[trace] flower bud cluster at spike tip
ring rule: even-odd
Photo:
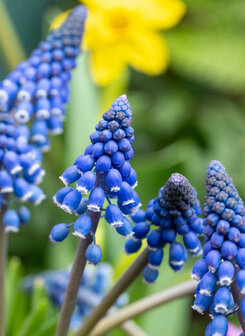
[[[83,276],[79,289],[77,298],[75,311],[73,314],[70,327],[72,331],[76,331],[82,325],[83,321],[101,301],[112,285],[113,279],[113,270],[110,264],[106,263],[102,263],[96,268],[86,267]],[[43,284],[52,303],[60,308],[62,304],[67,286],[69,281],[70,271],[66,269],[67,270],[47,271],[43,272],[35,276],[27,276],[22,281],[22,288],[29,293],[33,292],[33,288],[38,282]],[[120,308],[126,304],[127,304],[128,298],[127,294],[122,294],[115,303],[114,308]]]
[[[36,146],[29,143],[30,132],[26,125],[16,125],[13,116],[9,114],[4,115],[6,116],[0,115],[0,206],[5,211],[3,215],[3,222],[6,231],[17,232],[19,231],[19,226],[28,222],[30,215],[29,210],[24,206],[19,206],[18,202],[29,202],[37,205],[41,203],[45,196],[41,188],[38,186],[41,182],[45,172],[41,167],[42,156],[40,151]]]
[[[87,11],[85,7],[81,6],[77,6],[70,14],[61,27],[51,32],[44,41],[40,42],[38,48],[33,51],[29,59],[19,64],[16,69],[7,76],[7,78],[0,83],[0,113],[4,114],[9,113],[14,115],[17,123],[24,124],[33,119],[31,138],[34,144],[44,151],[49,150],[50,146],[49,134],[60,134],[63,130],[63,122],[65,115],[65,110],[69,95],[69,83],[71,76],[71,71],[76,65],[76,59],[81,50],[80,47]]]
[[[163,249],[166,244],[170,244],[169,253],[169,265],[175,271],[181,270],[188,257],[188,252],[195,257],[202,253],[201,243],[198,236],[203,234],[203,219],[199,217],[201,213],[200,203],[197,198],[197,193],[186,178],[180,174],[176,173],[171,175],[168,181],[159,191],[157,198],[148,202],[147,211],[139,210],[132,216],[132,220],[136,223],[133,229],[134,236],[127,241],[125,245],[125,249],[126,253],[133,253],[138,251],[141,246],[141,240],[147,237],[148,248],[150,249],[148,264],[143,271],[143,278],[146,283],[154,283],[158,276],[158,269],[161,264],[163,257]],[[183,237],[183,245],[175,240],[178,234]],[[157,228],[150,231],[150,226],[156,226]]]
[[[192,277],[199,282],[196,292],[193,308],[201,313],[209,309],[210,315],[213,320],[207,327],[205,335],[226,335],[228,323],[226,317],[237,311],[230,288],[235,276],[241,293],[245,295],[245,224],[244,219],[245,211],[245,207],[235,187],[232,179],[226,172],[222,164],[218,161],[211,161],[207,170],[206,183],[206,190],[204,208],[204,250],[202,259],[196,262],[193,268]],[[236,266],[239,270],[236,277],[235,270]]]
[[[131,126],[132,120],[132,112],[125,94],[116,99],[108,111],[103,115],[103,119],[96,125],[95,130],[90,137],[91,143],[79,157],[75,161],[73,166],[67,168],[60,177],[65,186],[57,192],[53,199],[56,204],[65,211],[79,216],[75,222],[68,225],[63,223],[54,226],[50,235],[50,240],[54,242],[59,242],[65,239],[69,233],[72,226],[74,230],[72,234],[81,238],[86,238],[90,233],[93,237],[93,243],[88,246],[85,254],[88,261],[92,264],[96,265],[100,262],[102,255],[100,247],[95,241],[95,232],[93,218],[103,213],[106,220],[121,236],[128,237],[133,235],[133,230],[130,220],[125,216],[134,214],[138,210],[141,205],[139,198],[134,189],[137,185],[137,176],[135,170],[131,167],[130,160],[133,156],[133,150],[131,146],[134,139],[134,131]],[[104,207],[105,202],[109,203]],[[76,184],[72,187],[69,185]]]

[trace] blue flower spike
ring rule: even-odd
[[[180,271],[183,267],[188,257],[188,252],[195,257],[202,253],[201,243],[198,236],[203,234],[203,219],[199,217],[201,213],[200,203],[197,198],[197,193],[186,178],[180,174],[176,173],[171,175],[168,181],[159,191],[157,198],[148,202],[147,211],[139,210],[130,217],[135,223],[133,230],[134,235],[125,243],[125,252],[129,254],[137,252],[141,247],[143,239],[147,238],[148,247],[150,251],[148,264],[143,274],[143,278],[146,283],[151,283],[155,281],[158,275],[158,269],[163,259],[163,249],[166,244],[169,244],[169,265],[175,271]],[[198,280],[207,270],[207,267],[200,264],[195,271],[195,275]],[[178,234],[182,236],[183,240],[183,244],[176,241]],[[154,272],[148,269],[156,270]]]
[[[116,99],[107,112],[103,114],[103,118],[95,127],[95,131],[90,136],[91,143],[82,154],[77,157],[72,166],[67,168],[60,177],[65,186],[59,190],[53,198],[58,207],[71,214],[79,216],[74,222],[68,225],[69,229],[73,227],[73,235],[85,240],[89,236],[93,236],[93,241],[88,247],[86,253],[86,257],[90,264],[97,265],[100,261],[102,257],[100,246],[95,243],[95,233],[101,214],[113,229],[114,227],[118,234],[126,238],[131,237],[133,242],[129,241],[127,246],[131,253],[137,251],[141,246],[141,239],[148,234],[150,226],[144,223],[139,223],[133,228],[131,223],[127,216],[135,214],[141,205],[139,198],[134,189],[137,184],[137,178],[135,170],[131,166],[130,161],[133,151],[131,145],[134,139],[134,131],[131,126],[132,120],[132,112],[125,94]],[[63,225],[64,231],[57,233],[57,238],[52,230],[50,236],[51,241],[57,242],[65,239],[69,233]],[[57,227],[56,224],[53,229]]]
[[[245,258],[244,239],[243,234],[245,227],[244,217],[245,213],[245,206],[236,189],[232,179],[226,172],[222,164],[218,161],[211,161],[208,168],[206,178],[206,189],[204,209],[204,251],[202,259],[196,262],[193,268],[192,275],[193,279],[200,281],[197,287],[196,296],[193,307],[196,311],[201,311],[195,304],[196,299],[201,293],[211,299],[209,310],[213,321],[207,326],[205,335],[226,335],[228,322],[226,317],[236,312],[236,303],[234,303],[230,285],[236,280],[241,294],[245,294]],[[234,272],[236,267],[239,272]]]
[[[42,153],[50,148],[49,134],[60,134],[63,130],[63,121],[65,117],[65,111],[69,96],[69,82],[71,78],[71,71],[76,65],[76,58],[80,52],[80,48],[87,11],[84,6],[77,6],[69,15],[65,21],[58,29],[51,31],[44,41],[40,42],[38,48],[33,51],[29,59],[18,65],[0,84],[0,194],[3,201],[4,209],[7,208],[5,219],[5,230],[15,232],[19,231],[19,223],[24,224],[30,219],[30,213],[24,208],[19,208],[18,202],[30,202],[38,206],[45,197],[41,188],[37,186],[41,183],[45,172],[41,167]],[[68,184],[76,178],[74,171],[64,174],[63,179]],[[25,124],[31,121],[31,130]]]

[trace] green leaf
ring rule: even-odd
[[[18,336],[34,336],[39,331],[43,324],[46,318],[48,309],[49,303],[47,299],[42,299],[39,304],[35,309],[31,310],[30,314],[28,315],[23,323],[22,327],[18,334]]]

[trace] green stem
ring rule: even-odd
[[[148,311],[169,302],[182,297],[189,295],[194,294],[196,286],[196,281],[190,280],[154,294],[137,301],[119,310],[114,313],[107,316],[98,323],[98,324],[88,336],[100,336],[106,334],[114,328],[123,324],[127,321],[136,317]]]
[[[114,303],[117,299],[135,280],[142,271],[148,262],[149,251],[147,247],[134,261],[130,266],[123,274],[108,293],[103,299],[100,304],[96,307],[92,313],[85,321],[81,329],[79,329],[75,336],[88,336],[91,331],[95,326],[99,320],[103,317],[108,310]]]
[[[3,221],[3,216],[6,210],[6,206],[3,205],[0,214],[0,336],[4,336],[6,335],[6,331],[5,310],[5,275],[6,269],[7,249],[7,235],[4,228]]]

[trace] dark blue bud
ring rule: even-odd
[[[140,223],[136,223],[134,227],[133,226],[134,237],[138,239],[144,239],[147,235],[148,234],[150,229],[150,225],[146,222],[138,222]]]
[[[50,241],[56,243],[63,241],[68,235],[70,231],[69,227],[66,224],[62,223],[63,224],[58,224],[53,227],[49,236]]]
[[[157,269],[154,269],[148,266],[146,266],[143,271],[143,281],[148,284],[151,284],[155,282],[157,278],[159,273]]]
[[[141,240],[137,240],[133,238],[128,239],[124,246],[124,250],[126,254],[130,254],[135,253],[141,248],[142,242]]]
[[[123,216],[122,212],[117,205],[113,204],[110,204],[106,209],[105,214],[105,218],[109,224],[113,227],[119,227],[123,225]]]
[[[214,296],[213,302],[214,304],[214,309],[216,313],[225,314],[226,314],[229,308],[231,300],[231,295],[230,290],[226,287],[220,287],[216,292]]]
[[[241,233],[239,229],[235,227],[231,227],[228,233],[228,238],[229,240],[234,242],[237,243],[239,242],[241,237]]]
[[[91,218],[87,215],[82,215],[75,221],[74,226],[74,231],[72,234],[79,237],[80,238],[84,239],[90,232],[92,224]]]
[[[60,207],[66,212],[71,214],[71,213],[77,209],[80,203],[82,197],[81,196],[80,192],[77,190],[73,190],[68,193],[67,192],[66,196],[65,196],[61,206]]]
[[[107,129],[108,130],[104,130],[100,132],[99,133],[99,137],[100,141],[105,142],[106,142],[112,139],[112,133]]]
[[[64,184],[66,186],[73,183],[79,179],[81,175],[80,174],[77,169],[77,166],[75,165],[72,166],[67,168],[60,177],[59,177]]]
[[[3,223],[6,232],[17,232],[19,231],[20,219],[19,215],[18,215],[17,211],[10,209],[9,209],[4,213],[3,218]]]
[[[18,210],[18,214],[20,219],[20,223],[22,224],[26,224],[30,219],[31,215],[30,211],[27,207],[23,206],[20,206]]]
[[[241,269],[245,269],[245,248],[241,248],[238,250],[237,257],[237,262],[239,266]]]
[[[231,220],[232,222],[232,220],[235,215],[234,211],[230,209],[227,209],[227,208],[223,211],[222,216],[222,218],[230,222]]]
[[[204,226],[204,230],[203,232],[205,236],[210,238],[213,233],[215,232],[215,228],[212,226],[207,224]]]
[[[102,156],[97,160],[96,165],[96,171],[99,173],[105,173],[109,172],[109,171],[111,167],[111,160],[108,156],[104,155]]]
[[[162,234],[161,230],[154,230],[150,232],[147,238],[147,241],[149,248],[154,249],[159,248],[157,247],[161,247],[162,239]]]
[[[98,131],[93,132],[90,136],[90,139],[93,144],[95,144],[95,143],[100,141],[100,136],[99,138],[100,132]]]
[[[243,226],[244,222],[244,221],[242,217],[243,216],[237,215],[236,214],[233,218],[231,224],[232,222],[232,226],[233,225],[239,228],[239,227]]]
[[[225,241],[222,246],[221,249],[221,253],[223,258],[229,260],[231,260],[237,256],[237,247],[235,243],[229,241]]]
[[[94,172],[88,171],[87,171],[78,179],[76,187],[78,191],[82,193],[83,194],[87,194],[95,185],[96,179],[96,175]]]
[[[118,129],[114,131],[113,134],[113,139],[117,141],[119,141],[125,137],[125,133],[122,129]]]
[[[119,170],[121,174],[121,175],[123,178],[124,179],[128,178],[130,175],[132,167],[131,166],[129,162],[127,161],[126,160],[122,166],[121,166]]]
[[[224,241],[224,237],[223,235],[216,232],[215,231],[212,235],[210,240],[213,247],[214,248],[220,248],[222,245]]]
[[[124,164],[125,160],[123,153],[119,152],[114,152],[116,153],[112,154],[111,158],[111,162],[113,167],[119,169]]]
[[[106,183],[110,190],[110,191],[115,192],[119,191],[121,187],[122,183],[122,177],[118,170],[116,169],[110,169],[106,176]]]
[[[104,148],[104,152],[109,155],[111,155],[117,152],[118,150],[118,145],[115,141],[111,140],[109,141],[106,143],[105,142]]]
[[[153,251],[150,251],[148,260],[148,264],[150,268],[158,268],[160,266],[163,259],[163,254],[164,256],[163,249],[157,249]]]
[[[133,234],[133,230],[131,222],[124,216],[123,217],[123,225],[119,227],[116,227],[116,231],[121,235],[126,237],[127,238],[132,236]]]
[[[220,220],[217,225],[216,231],[221,234],[225,235],[229,230],[230,226],[229,222],[225,220]]]
[[[136,223],[141,222],[146,220],[146,212],[143,210],[140,209],[138,210],[131,216],[132,220]]]
[[[131,149],[131,145],[128,139],[124,138],[118,142],[118,147],[121,152],[127,152]]]
[[[134,154],[133,148],[131,148],[128,152],[124,153],[125,160],[131,160],[129,159],[133,158]]]
[[[190,226],[191,230],[195,232],[198,235],[202,235],[203,233],[204,227],[203,223],[203,219],[201,218],[197,218],[195,221],[190,224]]]
[[[215,273],[218,269],[220,265],[221,261],[221,257],[220,253],[216,250],[213,250],[209,252],[206,257],[206,263],[210,272]]]
[[[232,283],[235,271],[234,268],[233,264],[229,261],[223,261],[220,266],[218,272],[218,279],[221,286],[228,286]]]
[[[93,158],[97,159],[103,155],[104,151],[104,144],[100,142],[98,142],[93,145],[92,144],[91,153],[89,153]]]
[[[100,262],[102,258],[102,254],[100,246],[95,244],[90,244],[87,249],[85,255],[90,264],[93,264],[95,266],[100,263]]]
[[[88,209],[94,212],[100,212],[102,207],[104,203],[105,198],[105,194],[103,189],[99,187],[94,188],[90,194],[88,201]]]
[[[77,165],[77,169],[79,173],[83,173],[87,171],[89,171],[93,168],[94,164],[94,160],[92,156],[90,155],[82,155],[78,160]]]
[[[191,276],[192,278],[193,279],[197,281],[201,281],[199,280],[208,272],[208,268],[205,259],[200,259],[195,263],[193,267]]]
[[[176,231],[172,229],[166,229],[162,231],[162,241],[170,243],[173,243],[175,241],[176,237]]]

